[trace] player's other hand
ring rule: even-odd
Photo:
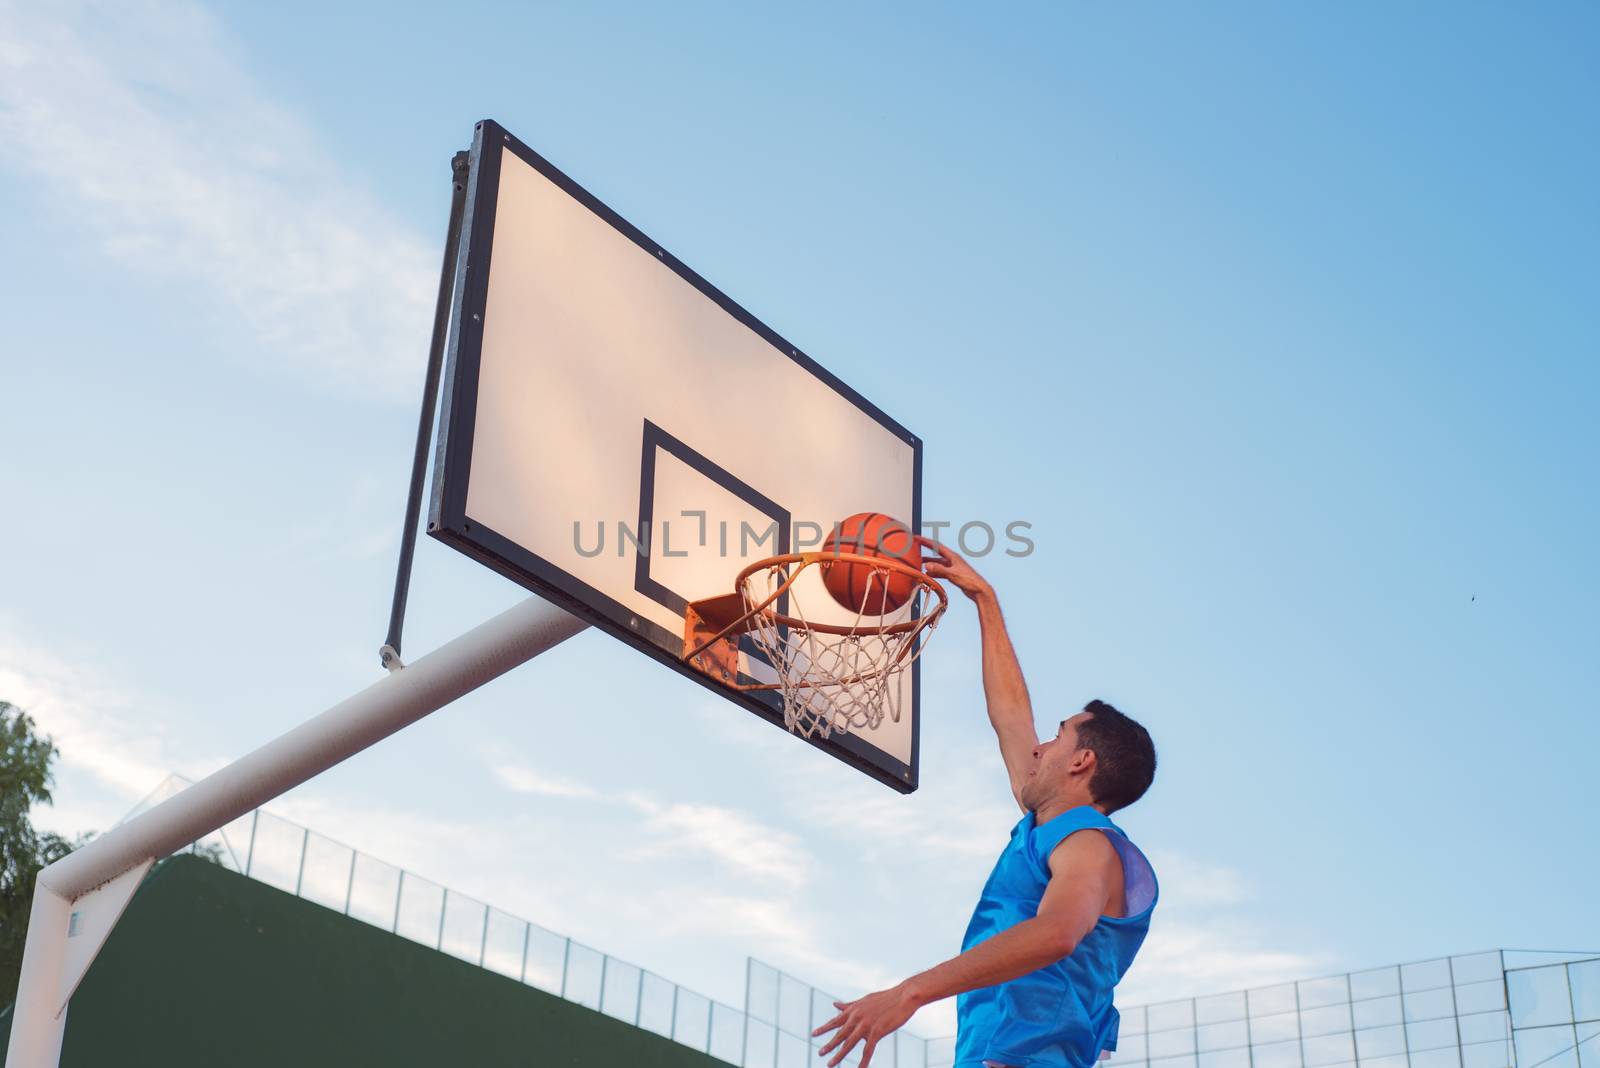
[[[926,538],[920,538],[921,544],[934,555],[924,557],[923,570],[929,576],[949,582],[975,601],[983,597],[992,596],[993,590],[965,558],[945,545]]]
[[[813,1038],[831,1031],[837,1032],[817,1053],[820,1058],[838,1050],[828,1062],[829,1068],[834,1068],[860,1043],[865,1043],[859,1068],[868,1068],[878,1043],[905,1024],[921,1004],[905,983],[891,989],[870,994],[853,1002],[834,1002],[839,1014],[813,1032]]]

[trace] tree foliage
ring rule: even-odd
[[[11,703],[0,700],[0,1006],[14,1000],[37,871],[70,852],[73,844],[53,833],[36,831],[28,817],[34,805],[52,803],[53,762],[58,752],[50,737],[38,735],[32,718]]]

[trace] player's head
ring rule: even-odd
[[[1144,727],[1109,704],[1095,699],[1076,715],[1061,722],[1056,737],[1041,743],[1035,751],[1035,766],[1021,789],[1021,802],[1034,811],[1053,799],[1075,804],[1092,804],[1108,814],[1131,804],[1144,794],[1153,780],[1157,759],[1150,735]]]

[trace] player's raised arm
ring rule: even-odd
[[[1025,811],[1020,795],[1021,787],[1033,760],[1038,741],[1027,687],[993,589],[964,558],[946,546],[923,539],[925,545],[938,555],[926,560],[924,570],[928,575],[949,582],[968,596],[976,604],[981,628],[983,681],[989,717],[997,735],[1014,796]]]

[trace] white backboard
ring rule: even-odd
[[[832,525],[857,512],[884,512],[920,529],[920,441],[493,122],[478,124],[472,153],[429,523],[430,533],[760,716],[782,725],[781,703],[770,693],[740,693],[679,664],[686,602],[731,592],[737,571],[754,559],[818,546]],[[919,707],[915,669],[902,673],[901,721],[812,743],[904,792],[917,786]],[[818,588],[806,602],[808,612],[832,607]],[[741,667],[760,678],[765,663],[751,658]]]

